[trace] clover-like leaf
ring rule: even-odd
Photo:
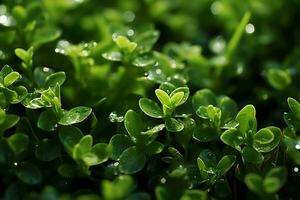
[[[79,143],[75,144],[73,151],[73,158],[76,159],[81,159],[85,156],[84,155],[90,152],[92,147],[93,139],[91,135],[86,135],[80,139]]]
[[[262,129],[255,134],[254,135],[253,140],[254,138],[253,145],[254,149],[255,149],[260,152],[269,152],[276,148],[279,144],[281,140],[282,137],[282,133],[280,129],[276,127],[270,126],[272,127],[267,127]]]
[[[56,129],[57,125],[57,118],[55,114],[52,110],[48,110],[41,113],[38,119],[37,126],[41,129],[45,130],[46,131],[54,131]]]
[[[172,99],[174,95],[180,92],[184,92],[182,93],[184,94],[180,101],[175,105],[178,106],[179,106],[186,102],[189,96],[190,92],[188,87],[178,87],[180,88],[176,88],[175,91],[174,89],[170,95],[171,99]]]
[[[164,147],[165,146],[161,143],[157,141],[155,141],[151,143],[146,147],[145,152],[148,155],[158,154],[158,153],[162,152],[162,151]]]
[[[8,74],[4,79],[4,84],[6,87],[11,85],[16,81],[21,78],[21,75],[17,72],[12,72]]]
[[[128,110],[125,115],[124,124],[126,129],[128,133],[134,141],[135,143],[141,136],[141,131],[142,133],[144,129],[144,125],[140,115],[134,111],[132,110]]]
[[[134,147],[130,147],[123,152],[120,157],[119,168],[122,173],[129,174],[135,173],[143,169],[146,161],[146,158],[143,152],[136,148],[138,147],[132,146]]]
[[[249,189],[255,193],[260,195],[264,194],[263,179],[260,175],[253,173],[249,173],[251,174],[247,174],[245,178],[245,183]]]
[[[173,107],[178,107],[176,106],[180,105],[181,102],[184,96],[184,92],[179,92],[175,93],[175,94],[171,96],[170,100]]]
[[[71,125],[73,124],[82,122],[84,120],[91,114],[92,110],[92,109],[87,107],[81,106],[73,108],[70,110],[65,112],[61,118],[58,123],[62,125]]]
[[[218,139],[219,135],[219,133],[216,129],[209,127],[201,127],[197,126],[193,131],[193,138],[199,141],[203,142],[207,142],[212,141]]]
[[[7,140],[8,143],[10,147],[14,152],[17,156],[18,155],[26,150],[29,143],[29,139],[28,135],[27,135],[23,133],[14,133],[14,134],[10,136]]]
[[[160,89],[156,89],[155,92],[155,93],[157,97],[161,103],[161,104],[166,106],[170,108],[171,106],[171,100],[169,96],[165,91]]]
[[[117,134],[113,136],[112,137],[109,143],[111,151],[110,157],[114,160],[118,160],[123,151],[133,145],[133,144],[130,138],[126,135]]]
[[[42,161],[51,161],[55,159],[60,156],[61,149],[61,145],[55,140],[51,139],[45,139],[39,142],[35,151],[35,154],[38,159]]]
[[[89,166],[96,165],[97,165],[104,162],[108,160],[110,154],[110,150],[108,145],[105,143],[99,143],[95,145],[90,149],[90,152],[85,153],[81,158],[85,163],[85,164]]]
[[[12,114],[7,114],[5,118],[4,123],[3,121],[0,125],[0,133],[5,131],[5,130],[9,129],[14,126],[19,122],[20,118],[19,116]]]
[[[218,163],[216,167],[216,172],[218,175],[218,177],[220,177],[227,173],[227,170],[228,172],[233,165],[234,165],[236,158],[234,155],[227,155],[223,157],[222,157],[220,161]]]
[[[58,84],[60,86],[63,84],[66,78],[65,72],[57,72],[55,73],[50,75],[46,77],[45,82],[45,88],[51,87],[55,87]]]
[[[174,118],[167,117],[166,119],[165,117],[165,121],[166,129],[171,132],[178,132],[184,129],[184,124],[178,120]]]
[[[290,97],[289,97],[287,101],[288,101],[289,108],[290,108],[292,112],[296,117],[296,118],[300,120],[300,103],[294,99]]]
[[[77,127],[73,126],[67,126],[65,127],[59,127],[59,138],[61,142],[64,146],[70,155],[71,153],[72,155],[72,151],[75,145],[80,141],[83,136],[82,132]]]
[[[213,92],[208,89],[203,89],[198,91],[193,95],[192,101],[193,107],[195,111],[201,106],[206,106],[211,105],[216,106],[217,104],[217,100],[216,96]]]
[[[222,142],[240,151],[241,150],[240,145],[244,143],[244,139],[243,136],[240,131],[235,128],[227,130],[221,135],[221,137],[220,138]]]
[[[142,111],[147,115],[154,118],[161,118],[163,117],[163,113],[161,109],[158,104],[150,99],[146,98],[141,98],[139,101],[139,106]]]
[[[256,131],[257,124],[256,117],[256,111],[254,106],[252,105],[247,105],[238,113],[236,117],[236,121],[239,123],[238,130],[242,132],[243,134],[247,134],[249,133],[254,134]]]
[[[259,152],[253,148],[248,146],[245,146],[242,150],[241,154],[242,154],[243,161],[246,163],[261,164],[263,162],[264,158],[264,156]]]
[[[286,169],[282,167],[277,167],[272,169],[267,173],[263,182],[264,190],[268,193],[276,193],[285,183],[287,179],[287,174],[288,174]]]
[[[34,185],[38,184],[42,182],[42,175],[39,169],[35,165],[26,162],[19,165],[16,170],[16,176],[23,182],[30,185]]]

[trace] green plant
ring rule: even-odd
[[[0,200],[123,200],[178,199],[182,200],[237,199],[298,199],[300,154],[299,51],[299,0],[284,1],[258,0],[233,1],[225,0],[212,1],[208,0],[139,0],[92,1],[88,0],[3,0],[0,5]]]

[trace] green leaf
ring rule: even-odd
[[[93,109],[86,107],[81,106],[73,108],[70,110],[65,112],[61,118],[58,123],[62,125],[69,125],[82,122],[84,120],[91,114],[92,110]]]
[[[207,127],[202,128],[204,127],[197,126],[193,131],[193,138],[201,142],[207,142],[215,140],[217,140],[219,136],[219,133],[215,128]]]
[[[292,80],[290,75],[287,70],[277,69],[272,68],[272,69],[267,70],[266,74],[268,83],[274,88],[278,90],[282,90],[289,86],[291,84]]]
[[[170,197],[167,191],[164,187],[160,186],[157,186],[155,189],[155,196],[157,200],[169,200],[170,198]]]
[[[143,169],[146,161],[146,158],[144,154],[134,146],[127,149],[122,153],[120,157],[119,168],[122,173],[128,174],[132,174],[137,172]]]
[[[150,99],[145,98],[141,98],[139,101],[139,106],[142,111],[147,115],[154,118],[161,118],[163,117],[163,113],[161,109],[158,104]]]
[[[274,136],[272,132],[267,128],[262,128],[264,129],[260,129],[257,133],[254,134],[254,141],[259,144],[267,144],[273,141],[271,140],[274,140]]]
[[[232,155],[227,155],[223,157],[222,157],[220,161],[218,163],[216,167],[216,172],[218,175],[218,177],[221,177],[227,173],[234,164],[236,159],[236,156]]]
[[[260,131],[255,134],[254,137],[253,145],[254,149],[255,149],[260,152],[269,152],[276,148],[280,143],[282,138],[282,133],[280,129],[276,127],[270,126],[272,127],[267,127],[260,130]],[[262,132],[260,132],[261,130],[262,130]],[[269,134],[269,136],[266,135]],[[271,135],[272,133],[272,137]]]
[[[141,132],[143,132],[144,127],[143,122],[139,114],[132,110],[128,110],[125,115],[124,124],[127,131],[129,135],[130,135],[134,142],[136,142],[141,136]]]
[[[118,160],[123,151],[133,145],[132,141],[131,140],[128,136],[119,134],[117,134],[111,137],[109,144],[111,151],[110,158],[114,160]]]
[[[275,193],[284,185],[287,180],[287,176],[288,174],[286,169],[282,167],[277,167],[272,169],[266,174],[263,184],[264,188],[267,193]]]
[[[106,180],[102,181],[101,186],[104,198],[105,199],[109,200],[118,199],[124,199],[133,191],[134,187],[134,181],[132,177],[128,175],[120,175],[122,176],[118,176],[114,181],[110,181]],[[118,188],[117,190],[115,189]]]
[[[30,56],[27,51],[21,48],[17,48],[16,50],[15,48],[15,52],[16,56],[20,58],[21,60],[27,62],[30,58],[31,60]]]
[[[164,91],[160,89],[156,89],[155,92],[155,93],[157,97],[161,103],[161,104],[166,106],[170,108],[171,106],[171,100],[168,94]]]
[[[144,53],[150,51],[158,39],[160,34],[159,35],[159,31],[155,30],[149,30],[139,34],[138,34],[135,41],[138,43],[137,50],[140,53]]]
[[[193,95],[192,101],[193,107],[196,112],[200,106],[208,106],[210,105],[217,106],[217,101],[216,96],[211,90],[207,89],[203,89],[198,91]]]
[[[175,107],[179,106],[184,96],[184,92],[179,92],[175,93],[175,94],[171,96],[170,100],[173,107]]]
[[[19,116],[11,114],[7,114],[5,118],[5,121],[4,122],[0,124],[0,133],[5,131],[11,128],[17,124],[19,122],[20,118]]]
[[[184,129],[184,125],[183,123],[179,121],[174,118],[168,118],[170,117],[166,118],[165,117],[165,121],[166,129],[171,132],[178,132],[183,130]]]
[[[50,42],[57,39],[61,34],[61,31],[49,26],[46,26],[39,28],[34,32],[32,40],[32,46],[38,47],[43,44]]]
[[[29,143],[29,139],[28,135],[21,133],[14,133],[14,134],[10,136],[7,140],[8,143],[10,147],[14,152],[17,155],[21,154],[23,152],[27,149]]]
[[[110,155],[110,148],[108,144],[104,143],[98,143],[91,148],[91,153],[94,153],[97,157],[97,164],[103,163],[103,162],[107,161]]]
[[[35,151],[35,154],[38,159],[46,162],[51,161],[59,157],[60,155],[61,150],[61,146],[58,142],[58,141],[51,139],[43,139],[43,140],[39,142],[37,147]]]
[[[8,74],[4,79],[4,85],[7,87],[11,85],[16,81],[21,78],[21,75],[17,72],[12,72]]]
[[[238,130],[245,135],[249,133],[250,135],[255,133],[256,131],[257,124],[256,117],[256,111],[254,106],[252,105],[247,105],[238,113],[236,117],[236,121],[239,123]]]
[[[91,135],[86,135],[80,139],[79,143],[74,146],[73,153],[73,158],[76,159],[83,159],[83,158],[85,154],[90,152],[92,147],[93,139]]]
[[[199,190],[193,189],[191,190],[186,190],[186,192],[184,194],[179,200],[208,200],[208,194],[206,192]]]
[[[134,51],[136,49],[137,45],[138,44],[134,42],[130,42],[130,41],[127,37],[121,36],[117,36],[117,39],[116,37],[115,41],[119,48],[125,50],[130,53]]]
[[[205,149],[201,151],[199,157],[203,162],[205,167],[204,171],[208,173],[214,174],[215,172],[215,168],[217,165],[217,161],[216,156],[212,151],[208,149]],[[198,165],[199,167],[199,162]]]
[[[189,96],[190,92],[188,87],[178,87],[180,88],[176,88],[175,91],[174,89],[170,95],[171,99],[173,98],[174,95],[180,92],[183,92],[184,94],[180,101],[176,104],[176,107],[181,105],[186,102]],[[172,100],[170,101],[174,102]]]
[[[245,183],[249,189],[255,193],[260,195],[263,194],[264,194],[263,183],[263,178],[257,174],[251,173],[249,174],[247,174],[245,178]]]
[[[263,162],[264,158],[264,156],[253,148],[248,146],[245,146],[242,151],[241,153],[242,155],[243,161],[246,163],[261,164]]]
[[[63,84],[66,78],[65,72],[57,72],[55,73],[50,75],[46,77],[45,82],[45,86],[43,87],[47,88],[50,87],[54,87],[58,84],[60,87]]]
[[[201,158],[197,158],[197,165],[201,175],[201,177],[205,179],[205,177],[206,179],[208,175],[208,171],[207,170],[204,162]],[[210,174],[212,172],[210,171],[209,171]]]
[[[221,118],[223,123],[230,121],[234,118],[238,111],[238,107],[236,103],[231,99],[228,97],[223,97],[219,99],[219,103],[222,115]]]
[[[2,109],[1,110],[1,105],[0,108],[0,124],[1,124],[5,121],[6,115],[5,111]]]
[[[28,163],[22,163],[17,167],[16,172],[15,171],[17,177],[23,182],[26,184],[33,185],[34,185],[38,184],[42,182],[42,175],[40,171],[37,167],[32,164]]]
[[[158,153],[162,152],[162,151],[164,147],[164,145],[162,143],[155,141],[151,143],[145,148],[145,153],[148,155],[158,154]]]
[[[165,128],[165,124],[160,124],[158,125],[157,125],[153,127],[146,131],[142,132],[143,135],[147,135],[151,136],[161,131]]]
[[[80,140],[83,136],[82,132],[77,127],[71,126],[67,126],[65,127],[59,127],[59,138],[61,142],[64,146],[68,152],[68,153],[72,155],[72,151],[74,147]]]
[[[184,157],[183,156],[177,149],[173,147],[169,147],[168,150],[174,159],[178,161],[184,161]]]
[[[290,108],[292,112],[296,117],[296,118],[300,120],[300,106],[299,102],[294,99],[290,97],[289,97],[287,101],[288,101],[289,108]]]
[[[240,131],[235,128],[233,129],[226,130],[225,133],[224,131],[220,138],[222,142],[240,151],[241,150],[240,145],[241,145],[244,143],[244,139],[243,136]]]
[[[46,131],[54,131],[56,129],[57,125],[57,119],[55,114],[52,110],[48,110],[41,113],[38,119],[37,126],[41,129],[45,130]]]

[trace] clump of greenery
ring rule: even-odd
[[[169,199],[192,200],[229,199],[299,199],[300,132],[299,49],[299,28],[298,23],[300,2],[296,0],[287,1],[281,0],[273,1],[249,0],[243,1],[213,0],[126,0],[101,1],[83,0],[3,0],[0,5],[0,200],[71,200],[132,200]]]

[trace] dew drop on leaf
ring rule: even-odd
[[[112,123],[119,122],[123,122],[124,121],[124,117],[120,115],[117,114],[117,112],[111,112],[109,116],[109,118],[110,122],[114,122]]]

